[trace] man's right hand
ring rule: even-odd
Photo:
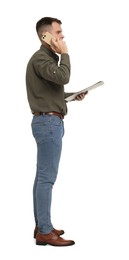
[[[63,39],[59,39],[55,40],[54,38],[52,38],[50,48],[51,46],[51,49],[55,52],[59,54],[68,53],[68,49],[66,44],[65,41],[61,40]]]

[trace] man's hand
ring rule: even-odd
[[[65,41],[64,41],[61,39],[57,39],[57,40],[53,38],[52,37],[50,48],[51,46],[51,49],[55,52],[59,54],[68,53],[68,49],[66,44]]]
[[[82,93],[76,96],[75,99],[76,100],[78,101],[82,101],[88,93],[88,90],[86,93]]]

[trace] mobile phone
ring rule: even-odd
[[[42,35],[41,39],[45,42],[50,45],[51,41],[52,37],[53,38],[52,34],[51,34],[48,32],[47,32],[43,34]]]

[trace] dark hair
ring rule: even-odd
[[[36,30],[38,34],[40,32],[38,31],[42,28],[41,27],[45,26],[52,25],[53,22],[57,22],[58,24],[62,24],[62,23],[59,19],[50,17],[43,17],[45,18],[41,18],[36,24]]]

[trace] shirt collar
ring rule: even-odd
[[[58,61],[59,61],[59,56],[55,53],[49,49],[44,45],[42,44],[40,48],[41,52],[43,49],[43,51]]]

